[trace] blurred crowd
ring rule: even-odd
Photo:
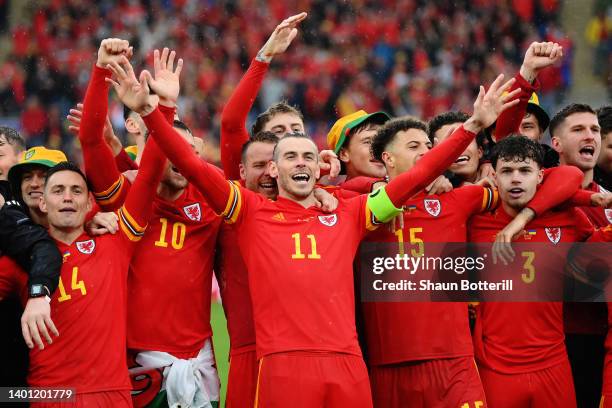
[[[0,0],[1,41],[9,45],[0,57],[0,117],[13,119],[31,145],[40,144],[62,149],[75,158],[78,147],[65,119],[69,108],[82,100],[100,39],[113,36],[128,39],[135,49],[135,67],[151,66],[152,49],[165,46],[173,47],[185,61],[179,112],[183,120],[206,141],[213,160],[223,106],[251,60],[277,24],[286,17],[302,10],[309,13],[300,30],[299,36],[286,53],[274,61],[252,113],[256,114],[272,103],[284,99],[301,108],[305,115],[309,133],[320,142],[337,117],[359,109],[373,111],[382,109],[394,115],[412,114],[427,119],[438,113],[452,109],[470,111],[474,93],[480,83],[489,83],[498,71],[514,76],[529,42],[536,40],[560,42],[567,56],[562,65],[541,73],[543,105],[552,106],[571,82],[571,45],[559,26],[559,0],[358,0],[349,2],[338,0],[237,0],[231,1],[197,0],[119,0],[98,2],[91,0],[54,0],[25,2],[20,20],[14,22],[10,8],[15,2]],[[116,134],[124,135],[122,105],[112,102],[110,115]]]
[[[598,77],[607,85],[608,91],[608,97],[612,100],[612,1],[608,0],[597,0],[594,5],[593,10],[593,14],[587,26],[585,34],[588,44],[592,47],[593,55],[593,65],[592,63],[593,74]]]

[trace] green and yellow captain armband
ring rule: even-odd
[[[402,209],[396,208],[395,206],[388,196],[385,189],[386,185],[368,195],[367,206],[379,222],[386,223],[402,212]]]

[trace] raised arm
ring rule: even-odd
[[[511,89],[521,89],[518,95],[519,103],[511,108],[503,112],[498,118],[495,131],[495,138],[497,142],[510,134],[519,133],[520,125],[525,115],[529,99],[533,93],[539,89],[539,83],[537,80],[537,76],[540,71],[545,68],[553,65],[563,57],[563,52],[562,48],[559,44],[550,42],[546,43],[540,43],[534,42],[529,47],[526,52],[523,63],[515,78],[516,82]]]
[[[487,92],[481,85],[479,94],[474,104],[474,112],[468,121],[454,131],[452,135],[424,155],[412,169],[402,174],[390,182],[384,189],[389,198],[396,208],[400,208],[408,199],[420,191],[448,168],[467,147],[479,131],[491,125],[503,110],[515,105],[518,101],[514,98],[518,92],[517,90],[509,93],[504,92],[513,84],[514,78],[502,84],[504,75],[499,75]],[[376,211],[372,209],[375,216],[381,221],[386,221],[386,217],[380,218]]]
[[[285,20],[278,25],[257,55],[233,92],[223,110],[221,118],[221,139],[220,143],[221,153],[221,160],[226,177],[232,180],[236,180],[240,178],[239,166],[243,144],[250,138],[246,126],[246,120],[259,91],[264,78],[273,57],[284,52],[288,47],[297,34],[297,25],[306,17],[306,13],[301,13]]]
[[[173,90],[178,94],[178,77],[182,68],[183,62],[179,58],[176,70],[172,71],[174,52],[169,53],[165,48],[160,59],[155,65],[155,78],[146,70],[141,73],[139,83],[134,83],[133,74],[128,72],[131,68],[127,59],[123,57],[122,64],[126,70],[116,63],[110,64],[119,82],[109,79],[123,103],[142,117],[150,133],[150,138],[156,141],[151,150],[156,154],[156,143],[180,172],[201,191],[213,209],[220,214],[225,212],[230,196],[235,190],[223,176],[218,169],[199,158],[193,149],[174,129],[162,112],[163,106],[157,107],[155,100],[156,96],[148,95],[148,86],[160,97],[160,103],[167,99],[172,99]],[[157,61],[157,50],[153,58]],[[142,162],[139,172],[144,168]],[[128,211],[136,211],[129,207]],[[145,86],[147,90],[146,96],[144,90]],[[153,176],[148,176],[150,181]]]
[[[108,111],[108,96],[109,86],[105,80],[111,76],[111,71],[107,68],[108,64],[118,61],[120,57],[131,56],[132,50],[127,41],[118,39],[104,39],[98,51],[98,59],[93,68],[83,105],[82,119],[80,125],[79,137],[82,148],[86,175],[93,186],[93,193],[100,206],[106,211],[117,209],[123,202],[127,193],[126,183],[119,171],[115,162],[114,154],[104,140],[103,132]]]

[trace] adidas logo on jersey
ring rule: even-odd
[[[277,221],[284,222],[286,222],[286,219],[283,213],[281,212],[279,212],[272,216],[271,218]]]

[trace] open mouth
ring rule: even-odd
[[[579,151],[580,156],[586,159],[590,159],[589,160],[594,158],[595,148],[594,146],[583,146]]]
[[[509,192],[511,198],[520,198],[524,191],[523,189],[519,188],[513,188],[507,191]]]
[[[42,192],[40,191],[32,191],[28,193],[28,197],[29,196],[33,198],[38,198],[42,196]]]
[[[274,189],[276,185],[275,184],[274,182],[262,182],[264,183],[259,183],[259,187],[266,190],[270,190]]]
[[[469,160],[469,156],[465,155],[460,156],[454,163],[457,164],[467,163]]]
[[[292,176],[292,180],[293,180],[299,184],[306,184],[308,183],[310,179],[310,175],[306,173],[297,173]]]

